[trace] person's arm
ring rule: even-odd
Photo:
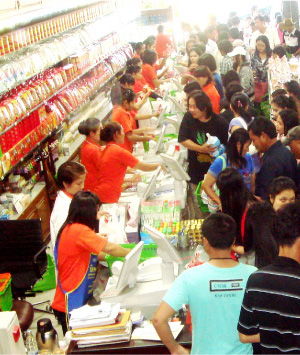
[[[184,141],[182,141],[179,143],[183,145],[183,146],[190,150],[195,151],[199,153],[208,154],[214,152],[216,149],[216,147],[211,146],[213,145],[207,145],[209,144],[205,143],[202,145],[197,144],[192,141],[193,140],[188,139]]]
[[[134,109],[137,111],[146,103],[151,93],[151,90],[147,90],[147,92],[139,102],[134,105]]]
[[[246,335],[239,332],[239,338],[242,343],[260,343],[260,333],[258,333],[254,335]]]
[[[193,75],[186,73],[187,74],[183,74],[181,80],[181,84],[184,85],[189,81],[187,80],[196,80],[196,79]]]
[[[221,204],[220,198],[219,197],[215,192],[212,187],[216,182],[216,178],[208,172],[205,176],[204,180],[201,187],[206,193],[209,197],[219,205]]]
[[[149,119],[153,117],[159,117],[160,113],[161,112],[156,112],[152,114],[142,114],[138,113],[135,115],[135,119],[138,120],[144,120]]]
[[[273,31],[273,35],[274,47],[278,45],[281,45],[281,42],[279,37],[278,32],[276,28],[274,28]]]
[[[161,80],[157,79],[159,78],[154,78],[153,80],[152,78],[153,85],[154,83],[155,88],[157,88],[165,81]]]
[[[164,166],[160,164],[145,163],[145,162],[140,161],[135,165],[135,169],[141,170],[146,172],[150,171],[154,171],[155,170],[159,167],[160,167],[164,170],[165,170]]]
[[[150,136],[144,135],[140,135],[136,134],[132,131],[130,131],[126,133],[126,136],[128,140],[134,143],[139,142],[149,141],[151,138]]]
[[[110,255],[120,257],[125,257],[130,251],[130,249],[123,248],[123,247],[117,244],[109,242],[107,242],[107,243],[102,250],[102,252],[104,252]],[[101,258],[101,253],[99,253],[98,258]]]
[[[167,347],[171,354],[189,354],[189,351],[180,345],[174,338],[167,320],[175,314],[175,310],[166,303],[163,300],[159,307],[156,311],[153,318],[152,322],[155,329],[156,329],[157,333],[164,344]]]
[[[159,79],[163,77],[164,75],[168,70],[167,66],[161,73],[157,75],[158,80]]]

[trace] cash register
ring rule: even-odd
[[[176,276],[183,272],[184,266],[180,256],[176,250],[165,237],[164,234],[149,226],[145,225],[146,230],[157,245],[157,251],[158,257],[150,259],[139,265],[139,260],[144,242],[138,243],[125,258],[124,263],[119,262],[115,262],[112,267],[113,276],[108,281],[105,291],[100,295],[100,299],[112,303],[120,303],[122,307],[133,311],[138,310],[142,311],[146,315],[152,313],[160,303],[163,297],[172,284]]]

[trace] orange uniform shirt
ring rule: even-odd
[[[138,93],[142,91],[145,84],[142,84],[142,82],[137,80],[135,80],[135,84],[133,86],[133,91],[136,93]]]
[[[66,226],[62,232],[58,247],[58,274],[62,287],[65,291],[69,292],[78,287],[86,274],[90,259],[90,254],[93,253],[98,255],[103,249],[107,243],[107,240],[98,235],[86,225],[76,223]],[[53,309],[66,313],[66,307],[65,296],[57,283],[54,299],[52,305]]]
[[[131,153],[133,150],[133,142],[129,141],[126,135],[126,133],[131,132],[135,129],[137,128],[136,121],[134,118],[135,117],[135,113],[126,111],[123,107],[119,105],[115,105],[113,109],[112,116],[111,120],[114,121],[118,122],[122,125],[125,135],[124,143],[119,145],[123,148],[127,150]]]
[[[84,187],[84,189],[95,193],[99,196],[97,189],[99,184],[99,172],[100,168],[101,148],[100,146],[94,143],[87,138],[83,143],[80,150],[80,157],[81,163],[85,166],[86,170],[86,177]]]
[[[101,159],[100,182],[99,188],[100,198],[101,202],[106,203],[114,203],[118,202],[122,189],[122,184],[124,180],[125,174],[128,166],[134,168],[138,162],[138,159],[129,152],[118,145],[114,142],[109,142],[103,152]]]
[[[150,88],[154,90],[155,88],[155,86],[153,82],[153,79],[157,79],[157,75],[155,70],[154,67],[148,64],[143,64],[142,69],[142,74],[143,76]]]
[[[210,83],[202,88],[202,89],[207,95],[210,99],[212,104],[212,108],[214,113],[219,114],[220,112],[220,96],[217,90],[212,82]]]
[[[156,36],[156,40],[155,49],[158,55],[158,58],[162,58],[165,53],[164,53],[167,49],[169,44],[170,47],[172,44],[170,38],[166,35],[162,33],[161,33]]]

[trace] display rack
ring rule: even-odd
[[[77,54],[81,51],[89,51],[99,45],[99,50],[93,52],[88,65],[76,73],[76,77],[71,77],[62,85],[40,102],[31,107],[0,133],[0,141],[7,132],[13,129],[24,120],[45,107],[50,102],[67,91],[75,87],[88,78],[94,78],[100,65],[105,65],[109,73],[88,95],[61,120],[57,121],[56,125],[49,130],[46,135],[21,157],[15,164],[5,171],[5,174],[0,173],[4,179],[0,186],[7,183],[9,175],[27,164],[46,147],[48,150],[49,144],[59,137],[65,140],[63,132],[68,133],[68,138],[71,134],[71,140],[67,140],[68,150],[66,155],[60,156],[53,166],[57,169],[63,162],[78,156],[78,150],[85,137],[79,135],[77,130],[79,122],[92,116],[105,120],[113,108],[109,99],[103,100],[103,92],[107,91],[107,86],[111,85],[116,73],[122,69],[128,57],[124,49],[131,47],[125,44],[131,39],[127,34],[127,25],[132,32],[136,18],[140,15],[138,1],[132,0],[125,2],[119,1],[98,1],[96,6],[106,3],[112,5],[109,9],[114,9],[113,13],[101,12],[101,19],[92,17],[86,22],[80,21],[70,29],[61,25],[61,32],[47,38],[40,38],[38,43],[32,43],[24,48],[19,48],[13,53],[5,54],[0,57],[0,73],[3,67],[9,68],[11,64],[28,55],[34,53],[34,50],[59,39],[62,34],[66,36],[76,35],[80,31],[90,28],[93,35],[88,42],[84,40],[81,47],[76,46],[64,56],[26,77],[21,77],[5,90],[0,97],[0,107],[2,99],[6,99],[14,91],[30,82],[38,75],[42,75],[49,70],[63,67]],[[46,239],[49,228],[49,192],[45,182],[38,182],[30,192],[31,202],[34,198],[34,204],[41,206],[39,210],[32,208],[31,203],[19,214],[12,218],[31,218],[36,217],[44,219],[45,226],[44,230]],[[37,20],[49,21],[53,15],[41,18],[36,17],[32,23],[18,22],[17,26],[8,27],[3,25],[1,36],[8,35],[7,30],[14,31],[22,30],[18,26],[29,26],[36,25]],[[2,160],[7,152],[3,154],[0,149],[0,169]],[[44,213],[42,218],[39,212]],[[55,13],[55,17],[61,14]],[[84,16],[78,18],[85,19]]]

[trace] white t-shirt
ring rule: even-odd
[[[61,227],[66,220],[69,211],[69,207],[71,203],[72,199],[66,194],[62,191],[59,191],[56,199],[55,202],[53,210],[51,214],[50,221],[50,232],[52,245],[54,250],[55,243],[56,241],[57,235]]]
[[[281,43],[279,38],[277,29],[276,28],[272,28],[268,27],[267,28],[265,32],[266,33],[262,33],[258,30],[257,30],[252,34],[250,42],[250,49],[255,49],[256,45],[256,40],[259,36],[264,35],[269,38],[270,48],[273,49],[276,45],[280,45]]]

